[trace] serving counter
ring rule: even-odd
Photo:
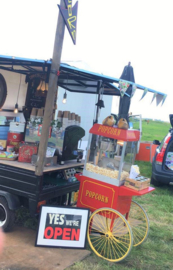
[[[70,161],[66,161],[64,165],[60,165],[58,164],[54,166],[44,167],[43,173],[56,171],[61,170],[72,168],[80,167],[84,165],[84,160],[80,161],[82,162],[77,162],[72,160]],[[35,171],[35,166],[34,166],[30,163],[28,163],[20,162],[16,161],[0,160],[0,164],[5,165],[11,166],[13,167],[22,169],[31,171]]]

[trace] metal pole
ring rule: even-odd
[[[42,129],[42,130],[39,147],[38,154],[37,162],[35,172],[35,174],[39,176],[43,174],[44,163],[44,159],[45,159],[48,141],[49,134],[49,130],[51,123],[53,113],[53,109],[55,97],[57,91],[57,82],[58,80],[57,71],[59,71],[63,44],[65,25],[64,20],[59,10],[59,14],[57,24],[55,39],[54,46],[53,55],[49,80],[48,89],[45,107]],[[61,7],[65,8],[64,0],[61,0],[60,5]]]
[[[100,98],[101,92],[102,88],[101,90],[102,82],[100,79],[97,83],[97,87],[98,99],[99,102]],[[93,124],[98,123],[98,117],[100,108],[97,106],[96,113],[96,117],[94,122],[95,123]]]

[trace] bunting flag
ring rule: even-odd
[[[134,84],[133,83],[132,88],[131,99],[133,97],[137,88],[138,87]]]
[[[162,102],[161,107],[165,101],[165,100],[167,96],[166,93],[163,97],[163,98]]]
[[[163,95],[159,94],[157,94],[156,97],[156,106],[158,106],[163,99]]]
[[[120,79],[119,84],[121,97],[123,97],[130,84],[128,82],[122,81]]]
[[[156,97],[157,93],[154,93],[153,96],[151,103],[153,102]]]
[[[142,100],[147,93],[148,92],[148,88],[145,88],[142,96],[140,100]]]
[[[65,0],[65,4],[67,8],[67,9],[62,8],[59,4],[58,6],[60,10],[66,25],[68,29],[70,35],[74,44],[76,44],[76,34],[77,18],[78,2],[75,3],[74,7],[72,7],[72,0]]]

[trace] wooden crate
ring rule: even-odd
[[[125,186],[139,191],[147,188],[150,186],[150,179],[148,178],[143,177],[143,181],[142,178],[140,182],[140,180],[138,181],[133,179],[127,178],[126,179],[124,184]]]

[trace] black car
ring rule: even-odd
[[[156,152],[152,162],[152,171],[151,184],[158,186],[161,184],[173,185],[173,115],[170,115],[170,121],[172,128],[171,127],[168,133],[162,141],[161,144],[158,140],[154,140],[153,143],[159,146],[156,148]]]

